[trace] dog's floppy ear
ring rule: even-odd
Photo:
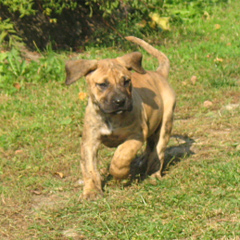
[[[82,76],[86,76],[90,71],[94,71],[97,67],[97,60],[86,60],[82,59],[80,60],[71,60],[67,62],[65,67],[66,71],[66,79],[65,84],[68,85],[69,85],[81,78]]]
[[[125,55],[121,57],[118,57],[117,60],[128,69],[131,70],[133,70],[141,74],[144,74],[146,72],[143,68],[141,63],[142,61],[142,54],[139,52],[134,52]]]

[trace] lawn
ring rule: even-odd
[[[240,239],[240,62],[240,17],[239,13],[240,2],[232,1],[227,7],[213,9],[213,13],[209,17],[188,22],[179,27],[173,27],[170,33],[158,38],[156,33],[145,38],[168,55],[171,62],[171,69],[169,81],[177,93],[177,104],[173,131],[166,155],[166,163],[163,180],[157,181],[146,180],[141,182],[136,181],[129,186],[109,181],[105,187],[103,198],[95,201],[84,201],[80,199],[82,190],[80,164],[80,145],[84,111],[86,104],[86,84],[83,79],[68,87],[64,85],[64,61],[76,54],[58,53],[38,53],[36,62],[29,60],[29,55],[25,56],[26,64],[32,64],[32,69],[27,71],[27,65],[14,67],[22,77],[8,79],[11,84],[1,83],[0,104],[0,239],[152,239]],[[97,59],[120,56],[127,52],[116,48],[92,48],[77,56],[78,58]],[[102,147],[99,156],[99,169],[103,176],[107,177],[107,167],[115,150]],[[157,61],[140,48],[130,44],[127,53],[137,49],[144,54],[143,65],[147,70],[156,69]],[[44,70],[48,79],[39,77]],[[6,60],[6,52],[1,52],[0,55]],[[32,78],[29,82],[24,81],[24,77]],[[13,53],[12,60],[18,55]]]

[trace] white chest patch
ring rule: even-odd
[[[110,124],[109,125],[105,124],[101,127],[100,131],[101,135],[108,135],[112,134],[112,128]]]

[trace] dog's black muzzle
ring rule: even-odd
[[[120,94],[113,96],[106,101],[102,104],[99,104],[99,107],[103,113],[110,114],[122,114],[123,112],[130,111],[132,110],[133,106],[131,97],[129,97],[124,94]]]

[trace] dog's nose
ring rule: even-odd
[[[113,101],[115,105],[117,105],[119,107],[124,105],[126,100],[125,99],[124,97],[115,97]]]

